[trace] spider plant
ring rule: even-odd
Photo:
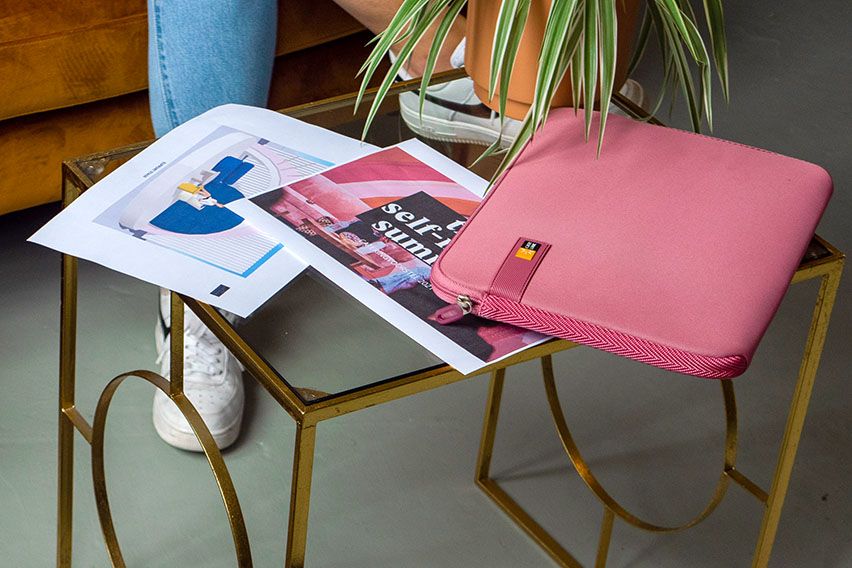
[[[533,101],[515,141],[506,151],[494,179],[509,165],[532,135],[546,120],[556,88],[567,76],[571,83],[575,113],[583,101],[593,101],[598,93],[600,114],[596,150],[600,154],[614,83],[617,31],[616,0],[552,0],[541,43]],[[641,59],[652,34],[656,36],[664,67],[662,84],[652,114],[657,111],[668,93],[674,105],[678,89],[686,100],[693,129],[699,132],[704,121],[712,129],[711,66],[715,66],[725,100],[728,96],[728,66],[722,0],[702,0],[710,48],[699,30],[697,16],[689,0],[645,0],[643,19],[629,69],[633,70]],[[404,0],[387,27],[372,40],[374,48],[359,72],[363,77],[356,104],[357,108],[372,78],[391,48],[399,52],[379,86],[366,120],[363,135],[367,133],[379,107],[405,61],[430,28],[435,25],[434,37],[428,52],[419,92],[421,115],[427,87],[431,79],[436,61],[451,27],[469,0]],[[489,100],[498,93],[500,116],[504,115],[507,93],[515,59],[532,2],[541,0],[500,0],[501,4],[495,31],[490,63]],[[586,141],[591,135],[593,104],[584,104]],[[482,154],[488,155],[499,151],[499,140]]]

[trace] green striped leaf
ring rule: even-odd
[[[591,126],[591,122],[593,114],[594,100],[597,83],[598,68],[597,9],[597,0],[586,0],[584,15],[584,47],[583,66],[585,125],[585,138],[588,142]]]
[[[461,10],[465,5],[468,0],[446,0],[445,3],[450,4],[449,8],[442,18],[436,31],[424,66],[419,93],[419,114],[421,121],[427,88],[431,80],[436,62],[445,43],[446,38],[453,24],[456,20]]]
[[[561,82],[570,63],[570,58],[581,35],[577,26],[571,26],[572,19],[576,13],[578,4],[577,0],[554,0],[545,28],[545,33],[539,58],[539,65],[534,93],[531,116],[533,123],[534,129],[538,129],[544,121],[557,88]]]
[[[704,6],[706,19],[710,37],[713,54],[717,72],[722,87],[723,95],[727,102],[729,99],[729,86],[726,33],[722,4],[722,0],[704,0]]]
[[[508,94],[509,87],[516,57],[528,16],[531,3],[531,0],[521,0],[519,4],[512,28],[510,32],[508,45],[503,57],[500,70],[500,83],[499,112],[501,119],[501,132]],[[495,77],[494,72],[492,67],[492,81]]]
[[[652,20],[649,7],[645,6],[639,33],[638,34],[635,47],[629,63],[627,72],[628,76],[632,74],[644,56],[650,36],[650,32],[652,28]]]
[[[693,57],[697,60],[700,58],[698,46],[693,44],[689,35],[683,15],[676,0],[655,0],[660,4],[664,14],[668,15],[668,20],[674,27],[676,31],[675,35],[680,35],[690,51]]]
[[[678,39],[678,30],[676,25],[673,21],[670,13],[663,11],[662,16],[665,31],[673,56],[673,68],[686,100],[693,129],[697,132],[701,132],[701,120],[702,116],[699,103],[696,97],[694,83],[682,44]]]
[[[517,14],[519,0],[502,0],[496,25],[493,39],[490,66],[490,76],[488,92],[488,97],[489,101],[493,99],[496,88],[497,81],[501,74],[505,60],[504,59],[510,41],[511,33]]]
[[[429,0],[403,0],[398,11],[394,16],[386,29],[381,33],[381,37],[376,43],[371,53],[358,73],[364,75],[355,103],[355,111],[359,107],[364,94],[376,70],[390,49],[404,33],[406,26],[423,13],[428,8]],[[412,43],[410,35],[407,45]]]
[[[598,138],[597,155],[600,155],[610,103],[613,91],[615,75],[617,32],[617,18],[615,12],[615,0],[598,0],[598,19],[600,66],[600,122]]]
[[[417,18],[412,30],[410,38],[405,43],[401,49],[396,60],[391,64],[390,68],[376,92],[376,96],[365,120],[365,124],[362,133],[362,139],[364,139],[388,91],[397,77],[400,68],[408,58],[418,42],[439,16],[444,6],[440,2],[437,2]],[[365,89],[364,85],[356,101],[356,108]]]

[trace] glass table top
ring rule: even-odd
[[[440,360],[313,269],[308,269],[282,289],[248,318],[238,320],[234,328],[252,349],[308,404],[409,374],[443,365]],[[360,136],[371,99],[368,95],[358,112],[354,113],[354,94],[286,109],[282,112],[319,126],[356,138]],[[417,81],[399,85],[387,96],[365,140],[381,148],[416,137],[399,115],[398,93],[417,89]],[[83,185],[91,185],[146,147],[150,143],[143,143],[72,160],[78,172],[71,172]],[[485,147],[456,142],[440,142],[419,138],[425,143],[466,167],[470,167]],[[482,177],[489,178],[498,165],[499,157],[488,157],[471,168]],[[802,262],[809,262],[830,255],[830,251],[816,238]],[[462,76],[460,70],[436,75],[433,83],[450,80]]]
[[[440,360],[313,269],[308,269],[283,288],[248,318],[237,320],[234,328],[252,349],[272,367],[283,381],[295,390],[306,404],[407,374],[443,365]],[[358,112],[354,113],[354,94],[283,110],[285,114],[354,138],[360,137],[371,100],[368,95]],[[365,140],[381,148],[416,137],[399,115],[398,93],[415,89],[419,84],[411,82],[401,85],[388,95]],[[96,182],[150,144],[143,143],[72,160],[85,178],[81,180],[86,186]],[[468,167],[486,147],[459,143],[438,142],[420,138],[426,144]],[[499,158],[484,159],[474,168],[479,175],[488,178],[497,166]],[[459,71],[436,75],[433,84],[462,76]]]

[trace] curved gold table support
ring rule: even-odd
[[[104,467],[104,439],[107,416],[110,404],[117,389],[129,377],[136,377],[146,381],[167,395],[173,401],[190,425],[204,452],[215,478],[225,506],[234,542],[238,567],[252,567],[252,562],[249,541],[238,498],[229,473],[214,439],[198,412],[182,392],[170,392],[170,382],[163,377],[153,372],[139,370],[120,375],[110,381],[102,392],[97,404],[92,427],[91,443],[92,449],[92,473],[96,505],[101,527],[112,564],[117,567],[126,567],[116,534],[109,504]]]
[[[727,472],[734,467],[737,445],[737,421],[736,406],[733,383],[729,380],[720,381],[723,393],[726,423],[725,451],[723,467],[711,498],[703,510],[690,520],[679,525],[669,526],[658,525],[644,520],[629,512],[609,494],[598,480],[583,457],[573,438],[564,415],[555,383],[552,360],[551,356],[541,357],[542,371],[547,398],[560,440],[575,469],[589,488],[605,506],[611,512],[637,528],[653,532],[675,532],[695,526],[708,517],[722,500],[727,490],[729,478]]]
[[[631,513],[610,495],[596,477],[582,455],[572,436],[562,409],[554,377],[552,357],[549,355],[541,358],[542,372],[546,394],[551,413],[562,445],[575,469],[587,486],[603,504],[605,508],[598,548],[597,565],[604,566],[608,551],[614,516],[618,516],[626,522],[636,527],[647,531],[664,533],[680,531],[693,527],[707,518],[717,507],[725,496],[729,483],[728,471],[734,470],[737,447],[737,414],[733,382],[729,380],[720,380],[723,395],[726,425],[723,466],[711,498],[704,508],[691,519],[681,524],[668,526],[653,524]]]

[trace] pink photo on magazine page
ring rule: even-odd
[[[469,315],[455,325],[447,326],[437,323],[434,313],[447,305],[434,294],[429,280],[432,264],[477,207],[481,198],[400,148],[391,147],[256,197],[251,201],[291,227],[335,260],[470,353],[483,361],[492,361],[543,339],[542,335],[508,325],[488,321]]]

